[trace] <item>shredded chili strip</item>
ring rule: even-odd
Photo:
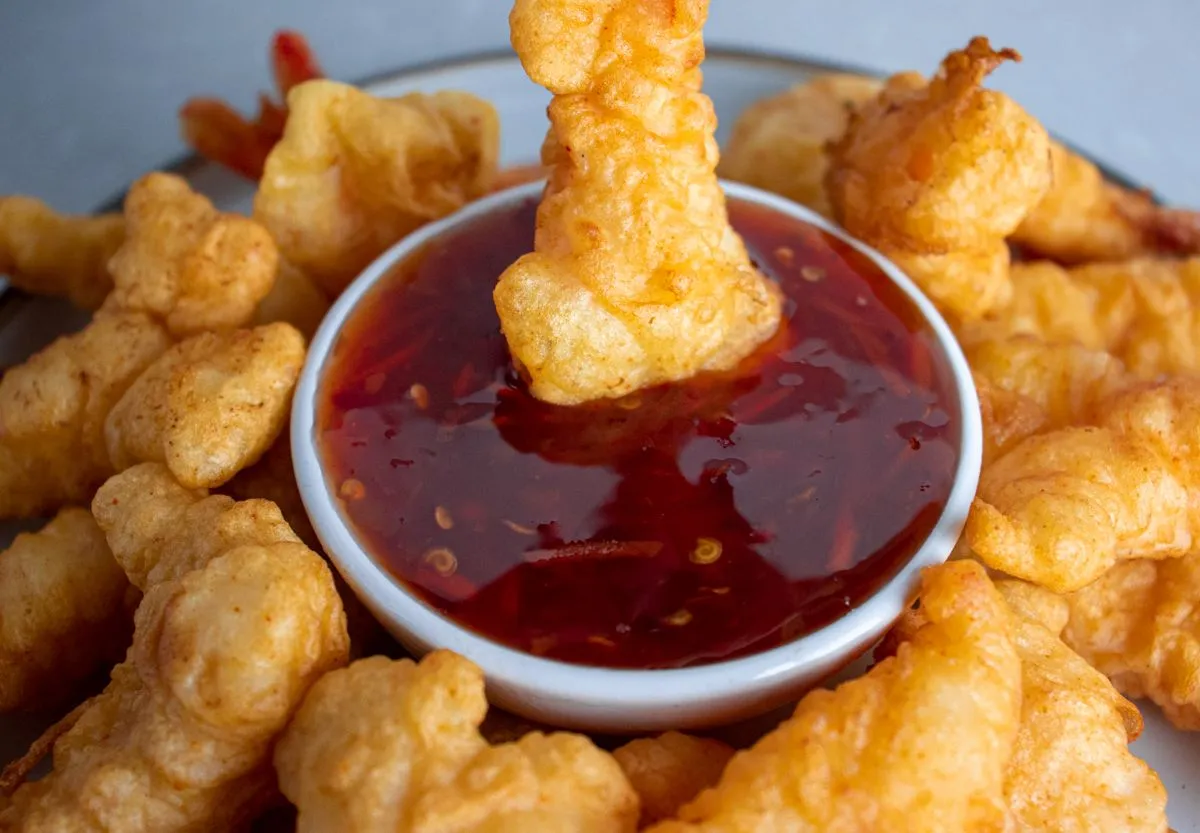
[[[551,549],[541,549],[526,551],[523,558],[530,563],[553,563],[568,559],[576,561],[606,560],[622,558],[653,558],[660,553],[664,545],[656,541],[585,541],[568,543]]]

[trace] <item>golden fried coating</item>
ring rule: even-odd
[[[851,232],[898,261],[938,304],[955,318],[970,320],[1007,301],[1007,250],[1001,244],[1045,194],[1051,179],[1048,135],[1040,124],[1004,94],[981,88],[982,80],[1004,60],[1020,60],[1013,50],[994,51],[985,38],[974,38],[965,49],[948,54],[937,76],[927,83],[911,72],[892,77],[878,97],[856,109],[843,136],[831,146],[826,188],[836,217]]]
[[[315,685],[276,748],[275,759],[281,790],[299,808],[298,833],[353,830],[357,833],[509,831],[574,831],[578,833],[622,833],[636,829],[638,800],[616,761],[581,735],[529,733],[514,743],[490,746],[478,731],[487,710],[482,672],[468,660],[440,650],[420,662],[370,657],[327,675]]]
[[[1130,697],[1147,698],[1158,704],[1173,725],[1183,730],[1200,731],[1200,552],[1176,559],[1127,561],[1112,568],[1098,580],[1066,597],[1071,616],[1062,636],[1067,643],[1113,681],[1117,688]]]
[[[1132,313],[1126,322],[1114,315],[1107,316],[1108,349],[1124,361],[1132,373],[1146,379],[1165,374],[1200,373],[1200,257],[1185,260],[1136,260],[1120,264],[1083,266],[1072,271],[1072,277],[1087,288],[1109,308],[1119,305],[1126,292],[1133,296]]]
[[[314,335],[330,306],[329,300],[321,289],[306,274],[281,258],[275,282],[268,295],[259,303],[251,323],[257,325],[284,322],[291,324],[309,340]]]
[[[834,691],[816,691],[803,698],[792,717],[750,749],[733,757],[717,787],[706,791],[681,811],[679,820],[652,828],[656,833],[761,831],[904,830],[959,832],[1004,829],[1006,809],[1003,791],[1006,767],[1019,726],[1021,703],[1021,665],[1013,639],[1014,618],[978,563],[963,560],[928,569],[923,576],[921,602],[926,622],[862,678],[842,684]]]
[[[97,309],[114,285],[108,269],[109,261],[124,239],[124,219],[118,215],[83,216],[77,217],[58,214],[40,200],[23,196],[0,197],[0,275],[6,276],[12,285],[34,294],[64,297],[80,308]]]
[[[1063,624],[1066,604],[1056,597],[1035,602],[1022,582],[1000,582],[998,586],[1019,619],[1015,639],[1022,666],[1022,722],[1007,770],[1005,792],[1017,830],[1044,833],[1084,831],[1167,831],[1166,791],[1154,772],[1127,747],[1141,732],[1142,720],[1135,706],[1119,694],[1107,679],[1066,646],[1046,624]]]
[[[255,464],[243,469],[224,485],[223,492],[240,501],[255,499],[271,501],[278,507],[288,524],[304,543],[315,550],[320,551],[319,543],[305,510],[295,478],[290,442],[290,433],[285,422],[284,431]]]
[[[984,375],[975,372],[974,381],[980,405],[984,444],[983,451],[983,465],[988,466],[1020,441],[1042,429],[1047,419],[1045,412],[1034,400],[1018,392],[1004,389],[994,384]]]
[[[702,29],[708,10],[708,0],[645,3],[640,0],[517,0],[510,18],[513,44],[530,78],[555,94],[549,110],[553,137],[543,149],[543,160],[554,169],[539,211],[534,252],[518,260],[502,275],[495,291],[496,308],[513,358],[529,377],[534,396],[560,405],[618,396],[646,386],[687,378],[703,370],[730,369],[778,329],[782,311],[776,288],[753,268],[742,242],[730,227],[716,173],[715,115],[711,101],[701,93],[699,65],[704,55]]]
[[[1131,191],[1107,182],[1094,164],[1056,142],[1050,142],[1054,177],[1052,186],[1043,199],[1014,232],[1013,241],[1042,256],[1062,263],[1073,264],[1097,261],[1115,261],[1153,254],[1200,254],[1200,213],[1157,206],[1147,194]]]
[[[1043,414],[1042,427],[1048,429],[1063,427],[1088,419],[1102,400],[1119,390],[1130,381],[1123,364],[1107,352],[1088,349],[1074,343],[1045,344],[1036,337],[1019,335],[1001,340],[983,341],[966,347],[967,356],[975,375],[985,377],[992,386],[1030,399]]]
[[[283,137],[268,156],[254,208],[255,217],[269,228],[286,260],[311,277],[329,294],[338,295],[360,271],[391,245],[425,223],[444,216],[488,191],[495,175],[499,148],[499,120],[491,104],[466,93],[411,94],[397,99],[378,99],[352,86],[325,80],[314,80],[295,86],[288,95],[289,115]]]
[[[1110,282],[1104,287],[1110,291],[1102,294],[1086,284],[1073,278],[1072,272],[1047,261],[1013,262],[1009,272],[1011,290],[1009,302],[993,310],[983,319],[961,328],[958,334],[966,344],[1005,339],[1015,335],[1035,336],[1047,343],[1076,343],[1089,349],[1104,350],[1117,341],[1133,315],[1135,307],[1132,289],[1124,282]]]
[[[1065,594],[1091,583],[1122,559],[1179,557],[1194,549],[1200,526],[1200,380],[1182,379],[1127,388],[1095,405],[1095,427],[1072,427],[1027,438],[985,469],[965,532],[965,540],[988,566]]]
[[[828,163],[826,145],[843,136],[852,110],[876,96],[884,85],[877,79],[851,74],[837,73],[822,75],[779,94],[755,102],[739,116],[718,167],[721,176],[779,194],[828,216],[833,215],[824,184]]]
[[[639,797],[641,808],[640,825],[644,826],[673,817],[681,807],[692,800],[703,790],[717,784],[725,767],[734,754],[733,748],[717,740],[694,737],[673,731],[658,736],[634,740],[615,750],[613,754]]]
[[[876,248],[917,283],[920,288],[954,321],[972,321],[984,311],[1006,305],[1011,297],[1011,287],[1009,279],[1010,251],[1006,243],[999,239],[979,248],[941,253],[917,252],[885,244],[877,244]]]
[[[182,177],[158,172],[146,175],[132,186],[125,200],[126,240],[110,262],[115,288],[104,307],[144,312],[160,318],[175,339],[210,330],[232,329],[247,324],[273,285],[280,255],[267,230],[247,217],[219,212],[208,199],[193,191]]]
[[[167,349],[171,341],[161,326],[142,313],[102,313],[78,334],[60,338],[20,365],[10,368],[0,380],[0,518],[26,517],[46,514],[68,503],[85,502],[113,470],[105,447],[104,422],[107,414],[142,371]]]
[[[257,461],[282,432],[290,410],[292,393],[305,357],[304,337],[288,323],[275,323],[249,330],[201,334],[175,345],[152,364],[125,393],[109,413],[104,427],[109,457],[118,471],[140,462],[164,462],[179,483],[190,488],[217,487]]]
[[[1112,352],[1137,376],[1151,379],[1161,374],[1200,373],[1200,257],[1183,260],[1141,259],[1118,263],[1094,264],[1067,269],[1045,262],[1014,264],[1011,271],[1013,290],[1011,303],[967,330],[968,341],[1003,338],[1015,334],[1035,335],[1047,342],[1075,342],[1090,349]]]
[[[132,608],[126,604],[131,585],[111,554],[102,532],[86,509],[66,508],[37,532],[20,534],[0,556],[0,711],[57,705],[84,679],[122,658],[132,630]]]
[[[283,540],[279,511],[267,502],[235,504],[227,498],[207,498],[174,485],[174,502],[163,497],[171,490],[170,476],[160,465],[148,464],[113,477],[97,494],[93,507],[120,564],[132,564],[148,590],[136,614],[133,646],[105,691],[85,707],[75,725],[54,744],[54,771],[43,780],[20,787],[0,816],[0,830],[188,831],[229,829],[253,817],[272,793],[271,751],[275,740],[315,679],[346,661],[347,640],[341,606],[325,562],[293,538]],[[196,507],[224,506],[216,517]]]

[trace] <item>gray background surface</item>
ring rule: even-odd
[[[173,113],[186,96],[202,92],[218,94],[248,110],[268,80],[265,46],[274,28],[288,26],[307,32],[330,76],[347,80],[430,59],[507,45],[505,0],[9,0],[0,0],[0,193],[19,191],[41,196],[64,210],[85,210],[113,193],[135,176],[182,150]],[[994,84],[1012,93],[1048,126],[1176,202],[1200,205],[1200,56],[1194,41],[1200,30],[1200,2],[1193,0],[854,0],[713,0],[708,42],[809,55],[881,68],[932,70],[942,55],[977,32],[1024,52],[1025,63],[998,71]]]

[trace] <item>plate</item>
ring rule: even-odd
[[[534,162],[546,129],[545,109],[550,95],[528,79],[514,55],[505,51],[442,62],[375,77],[363,85],[376,95],[391,96],[417,91],[456,89],[471,92],[492,102],[500,114],[502,126],[501,163],[504,167]],[[713,99],[720,123],[717,140],[723,141],[739,113],[752,102],[820,74],[833,71],[866,72],[860,69],[786,57],[711,48],[704,66],[705,90]],[[1147,726],[1134,748],[1159,774],[1168,791],[1170,823],[1178,833],[1200,833],[1200,745],[1193,736],[1172,729],[1151,703],[1139,703]],[[87,317],[56,302],[5,292],[0,309],[0,362],[5,366],[18,362],[59,333],[79,327]],[[226,211],[250,212],[253,185],[213,165],[191,158],[169,165]],[[0,718],[0,763],[19,755],[50,720],[31,716]],[[22,526],[0,523],[0,538],[6,543]],[[1131,185],[1127,178],[1105,168],[1111,179]],[[119,197],[103,207],[111,210],[120,205]]]

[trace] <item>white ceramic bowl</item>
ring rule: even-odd
[[[475,661],[486,673],[491,701],[503,708],[548,724],[600,732],[627,733],[725,724],[760,714],[789,701],[854,660],[872,645],[912,601],[921,568],[946,561],[959,535],[976,489],[981,463],[982,437],[978,403],[969,368],[949,328],[931,304],[898,268],[812,211],[765,192],[732,182],[723,184],[729,197],[764,205],[824,229],[870,256],[926,317],[944,353],[958,388],[962,444],[954,482],[944,511],[923,545],[898,573],[865,602],[828,626],[781,646],[749,656],[701,666],[666,670],[628,670],[582,666],[541,658],[501,645],[460,626],[416,598],[369,555],[343,516],[319,462],[315,421],[321,377],[332,347],[345,322],[366,293],[399,262],[445,232],[495,209],[539,194],[543,183],[531,183],[480,200],[400,241],[366,269],[337,301],[314,337],[295,397],[291,433],[296,477],[306,509],[325,548],[344,578],[378,619],[405,647],[419,655],[436,648],[449,648]]]

